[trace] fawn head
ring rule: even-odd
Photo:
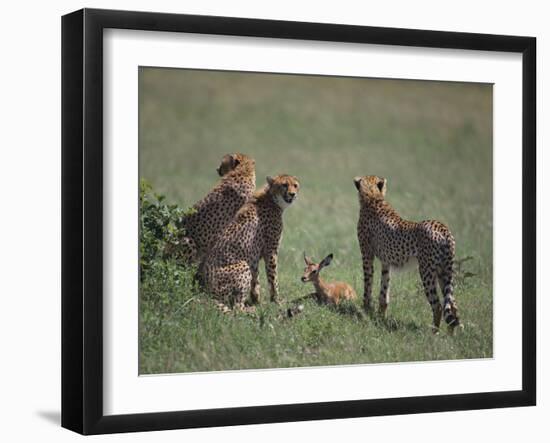
[[[304,251],[304,260],[306,265],[303,276],[301,278],[302,282],[309,282],[315,280],[319,278],[319,273],[322,268],[329,265],[333,258],[333,254],[332,253],[328,255],[319,263],[315,263],[307,256]]]

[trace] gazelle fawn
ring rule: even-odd
[[[301,279],[304,282],[312,282],[315,288],[315,293],[311,295],[316,297],[317,301],[322,304],[330,304],[337,305],[343,300],[351,300],[357,298],[355,291],[349,284],[342,282],[334,282],[326,283],[320,276],[320,271],[322,269],[330,264],[333,258],[333,254],[330,254],[323,259],[319,264],[315,263],[304,253],[304,259],[306,266],[304,273]]]

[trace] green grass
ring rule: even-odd
[[[430,333],[431,311],[422,291],[416,269],[392,274],[390,303],[387,320],[358,319],[345,309],[335,310],[306,302],[304,313],[288,321],[278,318],[280,308],[270,304],[262,271],[262,302],[256,316],[241,314],[221,315],[208,301],[208,296],[177,285],[162,289],[160,284],[140,288],[143,301],[145,290],[168,293],[171,304],[160,327],[149,329],[145,320],[155,316],[152,305],[142,303],[140,337],[140,373],[154,373],[450,359],[492,357],[492,89],[490,85],[415,81],[248,74],[146,68],[140,71],[140,176],[151,182],[155,190],[167,196],[167,201],[187,208],[206,193],[217,180],[215,170],[223,153],[241,151],[256,158],[258,187],[264,184],[265,176],[284,172],[298,176],[302,185],[298,200],[284,213],[285,226],[279,256],[280,295],[289,302],[312,291],[311,285],[301,283],[304,250],[316,260],[334,252],[334,262],[322,272],[325,279],[347,281],[362,295],[361,259],[356,236],[358,201],[352,179],[357,175],[375,174],[388,178],[387,198],[403,217],[414,220],[437,219],[449,225],[457,241],[457,257],[474,257],[465,263],[457,281],[455,292],[465,330],[455,337]],[[373,294],[376,304],[380,270],[377,264]]]

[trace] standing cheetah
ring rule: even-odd
[[[217,240],[207,255],[200,269],[205,287],[224,305],[244,310],[246,298],[250,294],[252,303],[258,303],[260,290],[258,278],[259,261],[263,258],[270,290],[271,301],[278,302],[277,262],[279,246],[283,228],[283,212],[296,198],[300,184],[294,176],[280,175],[273,178],[267,176],[267,185],[255,194],[253,198],[240,209],[231,223],[226,228]]]
[[[360,211],[358,226],[358,238],[363,260],[364,280],[364,306],[368,312],[371,307],[371,301],[373,266],[374,257],[379,258],[382,263],[379,309],[381,314],[385,315],[389,300],[390,267],[402,267],[413,258],[417,259],[421,278],[427,298],[432,308],[434,332],[438,331],[442,314],[451,331],[460,324],[455,301],[453,295],[453,263],[455,252],[455,241],[449,229],[442,223],[435,221],[412,222],[402,219],[385,199],[386,189],[386,179],[375,176],[366,176],[353,179],[359,195]],[[437,280],[444,296],[442,308],[437,292],[436,285]]]
[[[185,230],[185,237],[179,240],[183,251],[182,255],[192,262],[199,262],[222,231],[231,221],[237,212],[253,194],[255,189],[255,161],[247,155],[235,153],[225,155],[217,169],[217,173],[221,178],[218,184],[203,198],[193,205],[194,211],[182,219],[181,225]]]

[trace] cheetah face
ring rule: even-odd
[[[355,177],[354,179],[355,187],[357,188],[360,199],[365,198],[371,200],[384,200],[386,193],[386,185],[387,181],[385,178],[377,176],[365,176],[361,177]]]
[[[293,203],[297,196],[300,185],[296,177],[287,175],[279,175],[275,177],[267,177],[267,181],[269,188],[269,192],[275,201],[281,209],[284,209]]]
[[[238,153],[231,154],[226,154],[222,159],[220,165],[216,170],[219,176],[222,177],[234,170],[242,163],[247,162],[253,161],[251,158],[244,154]]]

